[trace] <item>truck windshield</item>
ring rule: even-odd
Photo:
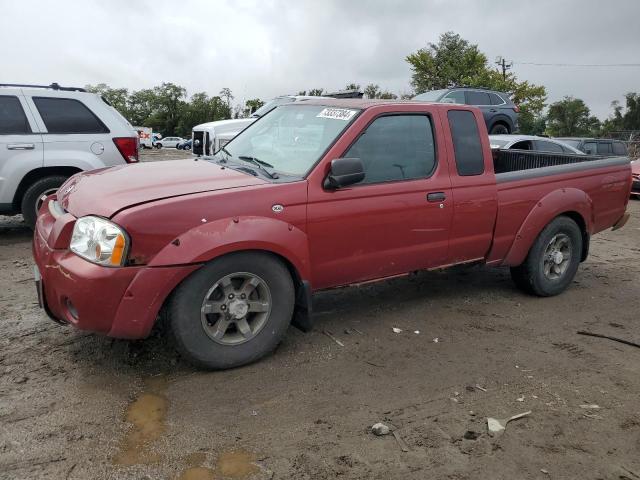
[[[224,147],[222,154],[226,154],[230,162],[241,161],[249,157],[260,160],[263,165],[271,165],[276,172],[287,175],[304,176],[320,158],[326,150],[360,112],[358,109],[329,107],[314,105],[301,105],[291,104],[276,108],[251,125]]]
[[[286,103],[290,103],[295,101],[294,97],[285,96],[283,97],[277,97],[271,100],[255,111],[251,116],[255,118],[258,118],[264,115],[273,109],[278,106]]]

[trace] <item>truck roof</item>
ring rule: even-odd
[[[416,101],[410,100],[394,100],[372,99],[348,99],[319,98],[304,101],[304,105],[316,105],[339,108],[348,108],[365,109],[381,105],[413,105],[420,104],[432,106],[440,108],[450,108],[452,104]],[[466,106],[456,105],[459,107],[468,107]]]

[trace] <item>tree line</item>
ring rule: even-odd
[[[361,85],[353,82],[347,84],[344,89],[362,91],[366,98],[381,99],[408,99],[425,91],[459,86],[482,87],[508,93],[520,109],[520,132],[526,134],[558,136],[606,136],[614,132],[640,130],[640,95],[633,92],[626,94],[624,106],[617,100],[612,103],[612,115],[603,121],[592,115],[584,100],[569,96],[547,106],[547,88],[517,78],[513,72],[501,72],[491,66],[486,56],[478,47],[453,32],[447,32],[441,35],[437,43],[431,43],[406,57],[411,69],[411,84],[413,91],[396,94],[380,87],[377,83],[369,83],[361,90]],[[193,126],[201,123],[245,116],[253,112],[263,105],[264,101],[258,98],[248,100],[243,104],[232,104],[234,97],[230,88],[223,88],[217,95],[211,96],[205,92],[198,92],[188,97],[184,87],[169,82],[152,88],[133,91],[123,88],[112,88],[105,84],[88,85],[87,90],[100,94],[107,100],[134,125],[151,127],[165,135],[189,136]],[[323,87],[299,91],[298,95],[322,96],[328,92]]]

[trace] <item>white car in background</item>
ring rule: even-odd
[[[116,165],[138,162],[138,134],[127,120],[103,98],[96,94],[87,92],[81,88],[63,87],[55,83],[48,86],[0,84],[0,215],[22,214],[28,226],[34,227],[37,212],[46,196],[55,192],[70,177],[76,173]]]
[[[287,103],[296,102],[329,97],[285,95],[273,99],[255,111],[249,118],[222,120],[196,125],[192,130],[192,154],[197,155],[211,155],[221,148],[245,128],[262,116],[278,106]]]
[[[552,153],[568,154],[585,155],[585,153],[563,142],[546,137],[526,135],[503,135],[489,135],[491,149],[511,149],[528,150]]]
[[[156,140],[154,147],[159,149],[164,147],[165,148],[176,148],[178,144],[185,141],[182,137],[166,137]]]

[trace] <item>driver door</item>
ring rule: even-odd
[[[377,279],[444,264],[447,256],[449,226],[451,221],[451,186],[443,141],[436,141],[433,123],[436,117],[424,112],[410,112],[374,115],[375,107],[366,111],[357,123],[367,125],[351,145],[346,145],[341,157],[360,157],[365,167],[365,179],[359,184],[336,190],[325,190],[319,177],[310,177],[309,198],[307,217],[313,288],[318,289]]]

